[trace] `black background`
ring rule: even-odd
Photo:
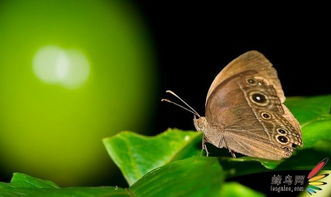
[[[286,96],[311,96],[331,93],[330,65],[330,12],[324,11],[323,5],[300,4],[290,5],[250,3],[237,2],[232,4],[211,2],[196,2],[141,1],[135,3],[148,27],[155,46],[159,75],[159,99],[170,96],[163,92],[168,89],[173,90],[197,110],[200,114],[204,114],[204,108],[205,98],[210,85],[214,78],[226,64],[246,51],[254,49],[263,53],[273,64],[277,71]],[[153,133],[159,133],[168,128],[193,129],[192,115],[174,106],[157,101],[157,106],[153,122],[148,130]]]

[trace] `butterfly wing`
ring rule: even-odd
[[[255,157],[277,160],[292,155],[293,147],[302,145],[300,128],[299,124],[283,103],[281,99],[285,100],[283,92],[275,70],[267,59],[261,54],[255,51],[250,51],[240,56],[223,69],[214,81],[207,96],[206,113],[206,118],[211,128],[218,128],[216,129],[209,129],[214,132],[205,132],[207,140],[218,147],[225,147],[239,153]]]
[[[286,100],[279,80],[277,75],[277,71],[273,67],[269,60],[264,57],[264,55],[257,51],[253,50],[245,53],[235,59],[226,66],[221,71],[215,78],[211,85],[207,94],[206,103],[207,104],[208,99],[211,94],[217,86],[227,79],[235,75],[248,70],[253,70],[258,72],[260,76],[268,77],[268,80],[275,89],[282,103]]]

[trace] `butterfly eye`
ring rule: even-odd
[[[286,144],[288,142],[288,138],[284,136],[278,136],[277,138],[278,142],[283,143],[281,144]]]
[[[265,119],[271,119],[271,115],[267,112],[262,112],[261,115],[262,118]]]
[[[277,132],[281,134],[286,134],[287,133],[286,130],[279,128],[278,127]]]
[[[252,94],[252,96],[253,101],[254,101],[258,103],[265,103],[267,101],[265,96],[262,94],[259,93],[256,93]]]

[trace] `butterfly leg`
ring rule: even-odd
[[[205,137],[203,137],[202,140],[202,150],[206,152],[206,155],[208,158],[209,154],[206,144],[207,141]]]
[[[225,146],[225,148],[229,150],[229,152],[233,158],[236,158],[236,156],[234,152],[228,147],[224,138],[223,136],[219,143],[219,147],[221,147],[222,140]]]
[[[228,149],[230,153],[233,158],[236,158],[236,155],[235,154],[232,150]]]

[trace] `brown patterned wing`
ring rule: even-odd
[[[269,60],[262,54],[257,51],[253,50],[245,53],[235,59],[226,66],[221,71],[215,78],[211,85],[207,94],[206,103],[209,97],[216,87],[224,81],[229,78],[235,75],[248,70],[253,70],[259,73],[259,76],[262,77],[267,78],[269,83],[275,88],[276,92],[282,103],[286,100],[280,83],[277,75],[277,71],[273,67]]]
[[[277,160],[291,156],[294,147],[302,145],[300,127],[297,121],[282,102],[279,96],[279,92],[275,87],[276,83],[280,89],[280,83],[275,72],[271,72],[271,80],[266,74],[269,67],[264,64],[259,64],[260,60],[257,61],[258,67],[267,67],[254,70],[246,70],[229,77],[221,82],[208,97],[206,108],[206,119],[212,128],[217,128],[205,133],[207,140],[208,141],[218,147],[225,147],[236,152],[250,156],[268,159]],[[237,66],[245,65],[238,61]],[[253,59],[249,64],[254,64],[254,57]],[[241,69],[233,67],[236,71]],[[220,136],[218,139],[214,136]]]

